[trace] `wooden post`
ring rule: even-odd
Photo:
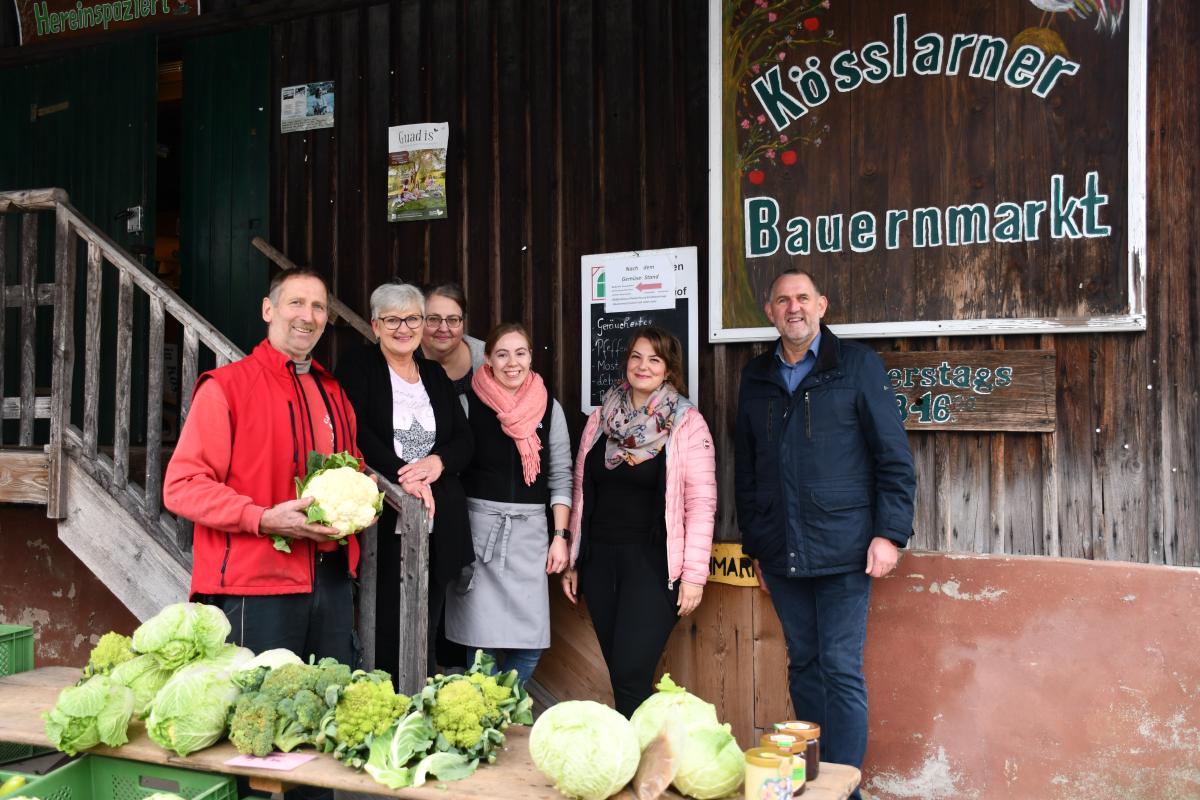
[[[153,527],[157,525],[161,509],[162,472],[161,468],[162,452],[163,375],[164,371],[164,310],[162,302],[152,295],[149,299],[150,323],[148,342],[148,355],[146,452],[144,492],[145,518],[148,526]]]
[[[199,340],[197,330],[185,322],[183,350],[181,356],[180,419],[180,427],[181,431],[190,408],[192,394],[198,375],[198,358]]]
[[[400,648],[397,681],[399,692],[412,695],[422,687],[427,676],[428,603],[429,585],[429,525],[425,509],[419,499],[400,492],[393,486],[393,490],[399,495],[397,528],[394,533],[383,531],[378,535],[397,535],[402,537],[400,603],[398,619],[401,627],[399,640]]]
[[[358,575],[359,582],[357,627],[363,665],[366,670],[376,669],[376,613],[378,570],[378,550],[379,524],[359,533],[358,537],[360,552]]]
[[[114,385],[115,401],[113,440],[113,488],[123,489],[128,484],[128,454],[130,434],[130,408],[132,332],[133,319],[132,306],[133,283],[131,274],[123,270],[120,272],[117,315],[116,370]]]
[[[66,215],[56,212],[56,285],[57,297],[54,310],[54,344],[52,356],[52,408],[50,418],[50,436],[47,516],[52,519],[63,519],[66,515],[66,494],[67,478],[64,460],[66,456],[63,440],[63,429],[70,425],[70,411],[73,379],[75,322],[73,308],[76,262],[76,242]]]
[[[20,447],[30,447],[33,443],[33,426],[35,414],[35,365],[37,242],[38,219],[36,213],[26,213],[22,215],[21,237],[21,321],[20,408],[19,439]]]
[[[90,459],[96,459],[98,448],[98,415],[102,304],[101,300],[102,282],[102,255],[99,245],[93,241],[88,242],[87,289],[85,320],[85,340],[83,438],[83,454]]]

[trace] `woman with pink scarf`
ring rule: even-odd
[[[467,400],[468,421],[475,438],[474,457],[461,477],[465,489],[475,561],[447,591],[445,626],[448,640],[492,653],[503,670],[516,669],[521,680],[531,678],[542,651],[550,644],[547,575],[563,571],[567,561],[566,528],[571,505],[571,459],[569,434],[561,405],[550,396],[542,379],[532,368],[532,341],[522,325],[508,322],[494,329],[485,342],[485,364],[473,373]],[[552,509],[555,530],[552,535],[547,523],[547,506]]]
[[[715,453],[708,425],[686,396],[681,343],[672,333],[653,325],[633,332],[624,357],[625,379],[610,389],[585,426],[575,464],[573,502],[569,527],[571,565],[562,578],[563,591],[573,604],[583,594],[608,669],[617,711],[629,717],[652,692],[656,667],[678,618],[690,614],[700,603],[708,574],[716,506]]]

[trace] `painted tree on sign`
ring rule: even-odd
[[[778,133],[766,118],[750,87],[755,79],[774,66],[785,66],[790,53],[803,46],[827,44],[836,46],[835,32],[823,23],[831,1],[796,2],[787,0],[723,0],[722,27],[724,34],[722,54],[722,179],[725,208],[741,208],[743,179],[756,186],[767,181],[767,169],[776,165],[791,166],[798,160],[796,148],[806,144],[819,144],[827,128],[812,114],[802,133]],[[723,223],[723,266],[725,306],[723,317],[724,327],[756,327],[764,324],[759,301],[755,298],[742,260],[743,231],[737,214],[726,214]]]

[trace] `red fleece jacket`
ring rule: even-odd
[[[193,403],[165,476],[162,499],[169,510],[195,522],[191,594],[265,595],[299,593],[312,591],[315,544],[305,539],[290,539],[291,554],[275,550],[270,537],[259,535],[259,524],[265,508],[295,498],[295,478],[303,476],[308,451],[315,448],[314,426],[328,423],[332,431],[332,452],[347,450],[362,459],[356,444],[356,423],[352,407],[334,378],[314,361],[307,376],[296,376],[293,361],[263,340],[247,358],[203,374],[196,384]],[[312,408],[301,382],[315,379],[325,408]],[[356,571],[359,552],[356,536],[351,536],[347,546],[350,571]]]

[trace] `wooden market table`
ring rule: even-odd
[[[450,783],[432,780],[423,787],[391,790],[374,781],[369,775],[352,770],[326,754],[316,754],[316,758],[288,772],[284,772],[228,766],[224,763],[240,754],[227,740],[184,758],[165,750],[149,739],[142,724],[135,722],[130,728],[130,741],[120,748],[96,747],[88,752],[132,760],[223,774],[248,776],[254,789],[272,793],[299,784],[391,797],[435,800],[561,800],[562,796],[531,762],[528,747],[529,727],[512,725],[506,732],[507,742],[494,764],[481,766],[471,777]],[[0,678],[0,741],[49,747],[40,714],[53,706],[61,689],[76,682],[81,672],[76,668],[48,667]],[[819,780],[808,783],[805,800],[845,800],[858,784],[860,772],[851,766],[822,762]]]

